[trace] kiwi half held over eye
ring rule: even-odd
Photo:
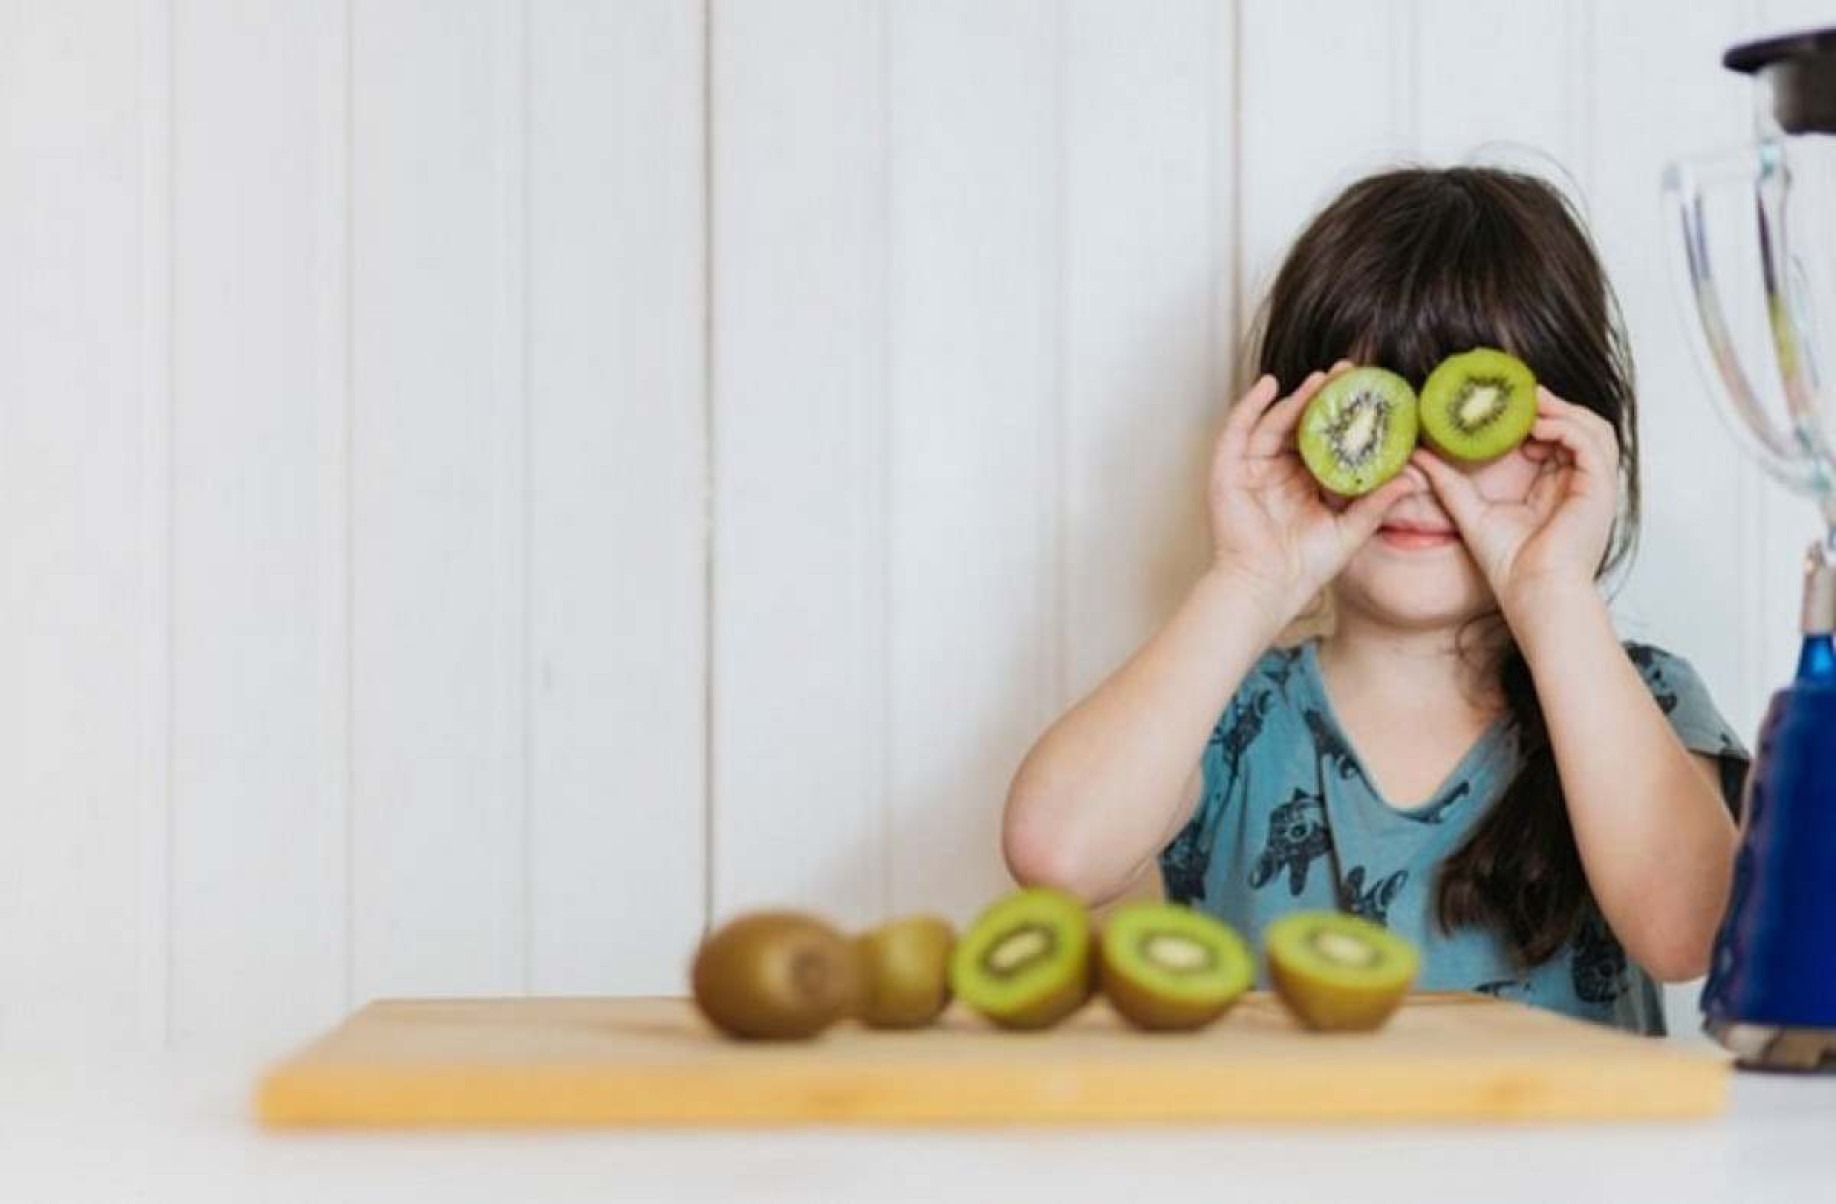
[[[1536,378],[1526,364],[1504,351],[1480,347],[1442,359],[1423,385],[1419,401],[1422,435],[1445,457],[1467,462],[1481,462],[1505,454],[1523,442],[1534,425],[1537,413]]]
[[[692,967],[692,987],[697,1006],[710,1022],[733,1037],[766,1039],[800,1039],[815,1036],[855,1008],[860,995],[859,967],[853,943],[820,919],[794,912],[762,912],[736,918],[703,940]]]
[[[1293,913],[1273,921],[1263,934],[1272,985],[1293,1014],[1304,1024],[1317,1030],[1358,1031],[1379,1028],[1401,1003],[1417,973],[1420,958],[1412,944],[1370,920],[1338,912],[1312,911]]]
[[[1100,946],[1101,982],[1105,996],[1120,1014],[1138,1027],[1159,1032],[1198,1029],[1220,1017],[1251,985],[1254,975],[1253,959],[1247,946],[1231,927],[1212,917],[1177,904],[1144,901],[1119,907],[1104,923]]]
[[[1418,431],[1417,396],[1405,379],[1385,369],[1367,366],[1350,369],[1328,380],[1309,401],[1300,420],[1297,438],[1299,452],[1308,469],[1326,489],[1351,498],[1374,491],[1401,472],[1416,444]]]
[[[889,1029],[917,1028],[932,1023],[950,1002],[949,964],[956,937],[950,922],[935,916],[910,916],[890,922],[855,938],[862,978],[859,1018],[870,1027]]]
[[[1030,888],[1011,893],[985,909],[956,945],[951,958],[950,977],[953,993],[995,1024],[1012,1029],[1047,1028],[1079,1009],[1089,999],[1092,988],[1092,934],[1086,910],[1076,898],[1052,888]]]

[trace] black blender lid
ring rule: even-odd
[[[1771,37],[1734,46],[1724,54],[1723,63],[1727,69],[1750,74],[1784,59],[1812,57],[1836,53],[1836,26]]]
[[[1836,134],[1836,26],[1759,40],[1734,47],[1724,54],[1723,65],[1738,72],[1763,75],[1769,82],[1773,117],[1779,128],[1788,134]]]

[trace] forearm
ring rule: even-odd
[[[1121,891],[1145,860],[1156,852],[1186,800],[1182,790],[1199,761],[1212,728],[1245,674],[1280,631],[1280,612],[1227,572],[1210,571],[1195,585],[1171,620],[1123,665],[1044,733],[1020,766],[1008,795],[1003,841],[1010,866],[1022,881],[1047,882],[1099,902]]]
[[[1736,832],[1718,793],[1682,744],[1618,641],[1604,603],[1590,584],[1544,590],[1505,609],[1534,677],[1584,871],[1601,910],[1632,958],[1660,979],[1688,978],[1703,972],[1729,887]]]

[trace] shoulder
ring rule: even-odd
[[[1656,645],[1635,641],[1621,641],[1624,649],[1662,711],[1691,750],[1716,756],[1746,757],[1745,748],[1717,707],[1706,683],[1685,657]]]
[[[1304,645],[1272,647],[1259,658],[1245,675],[1220,721],[1220,729],[1254,718],[1265,718],[1277,711],[1287,709],[1297,700],[1302,688],[1299,679],[1303,671]]]
[[[1210,740],[1210,751],[1233,767],[1258,739],[1274,728],[1284,726],[1288,716],[1297,713],[1297,704],[1304,688],[1300,681],[1304,651],[1303,646],[1279,647],[1271,648],[1256,661],[1245,675],[1213,729]]]
[[[1656,645],[1630,640],[1622,641],[1622,647],[1663,710],[1668,714],[1673,711],[1680,701],[1679,688],[1685,686],[1703,688],[1693,668],[1686,659]]]
[[[1656,645],[1632,640],[1622,641],[1622,647],[1664,712],[1669,715],[1686,703],[1711,705],[1708,688],[1691,663],[1685,657]]]

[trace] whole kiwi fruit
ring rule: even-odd
[[[1418,432],[1417,395],[1406,380],[1382,367],[1355,367],[1330,378],[1309,401],[1301,417],[1296,435],[1299,454],[1308,469],[1325,488],[1340,496],[1353,497],[1374,491],[1402,471],[1416,445]]]
[[[736,917],[703,940],[694,960],[692,971],[693,996],[700,1011],[716,1027],[734,1037],[762,1039],[803,1039],[815,1036],[855,1009],[861,994],[860,971],[853,943],[820,918],[797,912],[765,911]]]
[[[950,1002],[949,961],[957,937],[950,922],[938,916],[920,915],[899,918],[854,938],[861,975],[861,996],[857,1015],[869,1028],[904,1029],[928,1026],[943,1012]]]

